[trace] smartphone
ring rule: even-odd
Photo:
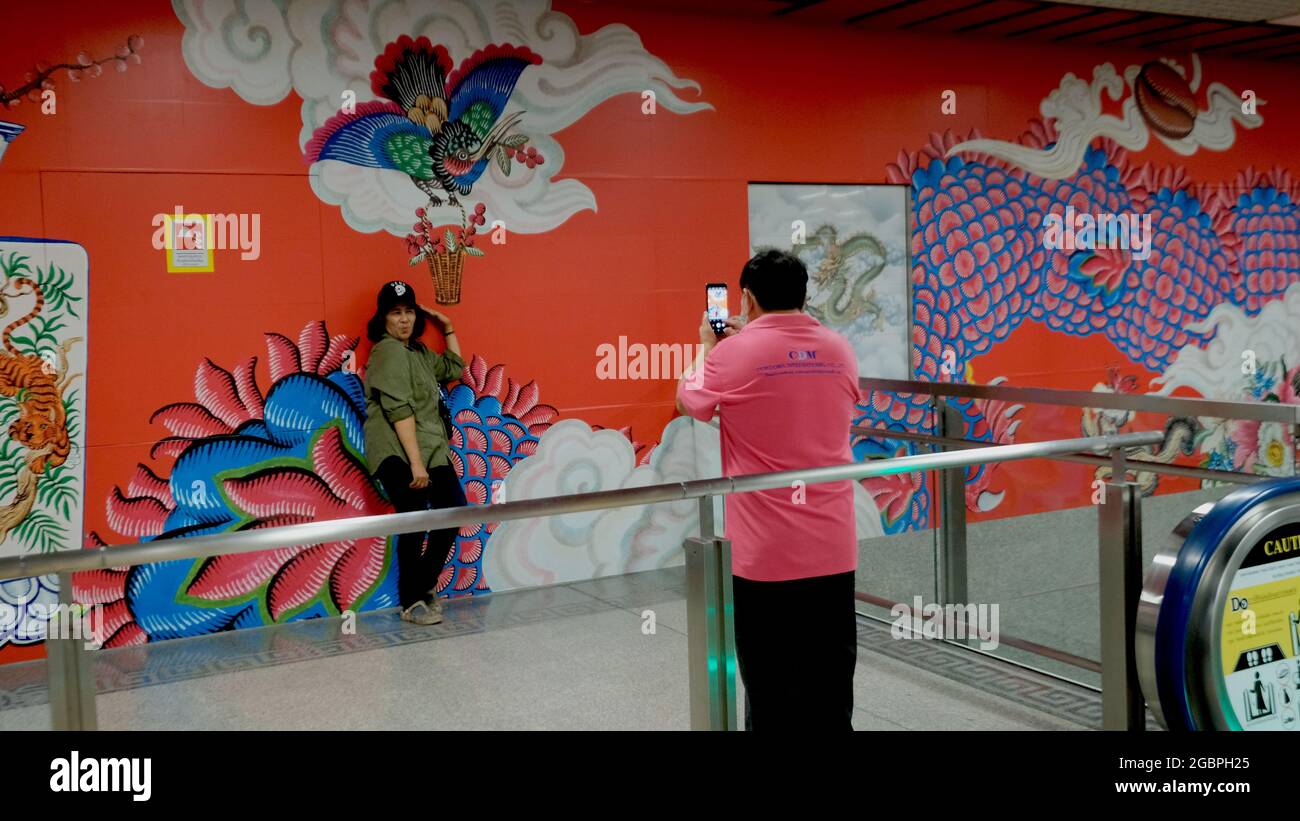
[[[708,319],[716,335],[720,337],[723,335],[729,315],[728,308],[728,286],[724,283],[710,283],[706,284],[707,312]]]

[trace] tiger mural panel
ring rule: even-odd
[[[84,482],[86,321],[88,259],[85,250],[72,242],[0,236],[0,321],[15,316],[0,332],[0,474],[0,557],[81,548],[83,526]],[[29,645],[44,640],[46,607],[57,602],[57,578],[46,576],[32,579],[0,580],[0,660],[10,645]]]

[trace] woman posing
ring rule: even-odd
[[[367,335],[374,344],[366,368],[367,418],[365,424],[365,446],[368,467],[398,512],[467,505],[466,498],[449,456],[448,433],[439,412],[439,383],[459,378],[464,366],[456,333],[448,316],[418,304],[412,286],[399,280],[384,284],[378,295],[376,312],[368,323]],[[397,543],[399,601],[402,620],[423,625],[440,623],[443,611],[433,590],[459,528],[428,532],[428,548],[422,551],[426,533],[400,534]],[[448,349],[442,354],[432,351],[419,340],[429,321],[437,323],[446,339]]]

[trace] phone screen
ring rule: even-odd
[[[707,316],[716,334],[721,334],[725,329],[728,316],[727,284],[723,283],[711,283],[706,286],[707,302]]]

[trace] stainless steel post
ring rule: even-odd
[[[91,622],[73,613],[72,573],[61,573],[59,577],[59,607],[54,617],[47,622],[46,652],[47,656],[48,692],[52,730],[97,730],[96,702],[96,690],[93,672],[93,661],[84,644],[91,639],[88,629],[82,629]]]
[[[1118,447],[1111,449],[1110,455],[1112,462],[1112,469],[1111,482],[1118,483],[1122,483],[1127,481],[1127,463],[1125,449]]]
[[[730,543],[727,539],[689,537],[684,542],[687,577],[688,639],[691,723],[692,730],[736,730],[735,647]]]
[[[967,536],[965,490],[965,467],[939,470],[940,491],[939,496],[940,509],[939,538],[936,567],[936,592],[939,604],[965,604],[968,600],[967,569]],[[936,415],[941,437],[965,438],[965,424],[960,412],[941,399],[936,398]]]
[[[1140,490],[1135,483],[1109,482],[1104,485],[1104,499],[1099,515],[1100,625],[1103,730],[1141,730],[1145,728],[1145,706],[1139,682],[1134,648],[1137,612],[1142,583],[1141,526]]]
[[[715,520],[714,513],[713,496],[706,495],[699,498],[699,514],[700,536],[705,539],[712,538],[715,534]]]

